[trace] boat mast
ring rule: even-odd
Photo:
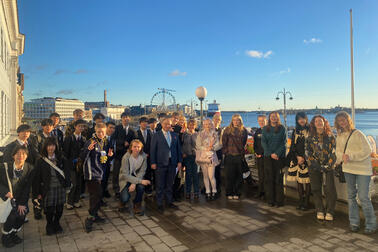
[[[352,120],[355,125],[355,112],[354,95],[354,65],[353,46],[353,33],[352,14],[352,9],[350,9],[350,37],[351,55],[351,108]]]

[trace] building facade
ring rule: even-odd
[[[43,98],[33,99],[29,102],[25,102],[24,106],[25,118],[30,119],[36,120],[40,120],[46,118],[48,118],[50,114],[54,112],[58,113],[63,121],[73,120],[73,110],[80,109],[84,110],[84,103],[77,99],[67,99],[56,97],[57,98],[51,97],[45,97]]]
[[[16,133],[16,129],[21,122],[22,115],[23,97],[22,93],[23,89],[23,76],[20,72],[19,68],[18,57],[24,53],[25,36],[19,32],[19,28],[17,2],[16,0],[2,0],[0,3],[0,146],[5,145]]]
[[[114,105],[110,105],[107,107],[102,107],[100,110],[101,113],[109,120],[119,120],[121,119],[121,115],[125,110],[126,106]]]

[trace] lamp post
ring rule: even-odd
[[[202,128],[203,120],[203,101],[207,95],[207,91],[205,87],[201,86],[197,88],[195,92],[196,95],[200,101],[200,120],[201,126]]]
[[[289,99],[292,100],[293,100],[292,94],[288,91],[284,90],[286,89],[284,88],[283,92],[281,91],[277,93],[276,100],[279,100],[280,99],[279,95],[282,95],[283,96],[284,104],[284,109],[283,113],[284,119],[284,125],[287,130],[287,122],[286,105],[286,95],[290,95]]]

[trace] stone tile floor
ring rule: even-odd
[[[88,199],[81,200],[84,207],[70,211],[65,210],[61,222],[65,233],[54,236],[45,236],[45,220],[36,221],[29,213],[29,223],[25,224],[20,236],[24,239],[23,243],[11,249],[6,249],[0,246],[0,251],[63,251],[71,252],[80,251],[207,251],[303,251],[378,251],[378,234],[367,236],[362,233],[352,233],[348,231],[348,220],[346,215],[338,212],[333,223],[317,222],[314,211],[302,212],[295,209],[294,202],[289,199],[285,207],[279,208],[270,208],[263,201],[253,199],[247,195],[238,201],[227,201],[224,196],[216,201],[207,202],[202,198],[198,201],[185,201],[177,203],[179,210],[166,210],[164,214],[157,213],[154,201],[150,199],[146,199],[146,215],[141,217],[128,213],[124,214],[117,211],[117,202],[112,199],[108,199],[108,206],[102,208],[102,214],[108,219],[105,224],[95,226],[94,231],[88,234],[84,232],[83,224],[87,214]]]

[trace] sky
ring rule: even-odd
[[[282,108],[284,100],[276,100],[277,93],[285,88],[292,94],[293,100],[288,101],[287,108],[327,108],[339,105],[350,106],[350,50],[349,9],[353,8],[355,83],[355,107],[378,108],[378,14],[378,1],[368,0],[236,0],[158,0],[67,0],[63,1],[53,0],[18,0],[20,32],[25,34],[25,52],[20,58],[21,71],[25,73],[25,88],[24,95],[26,100],[48,96],[80,99],[84,101],[103,101],[103,90],[107,89],[108,99],[112,104],[135,105],[151,103],[152,96],[161,88],[172,89],[177,103],[184,104],[196,99],[195,89],[200,86],[206,87],[208,103],[215,100],[221,104],[222,110],[272,110]]]

